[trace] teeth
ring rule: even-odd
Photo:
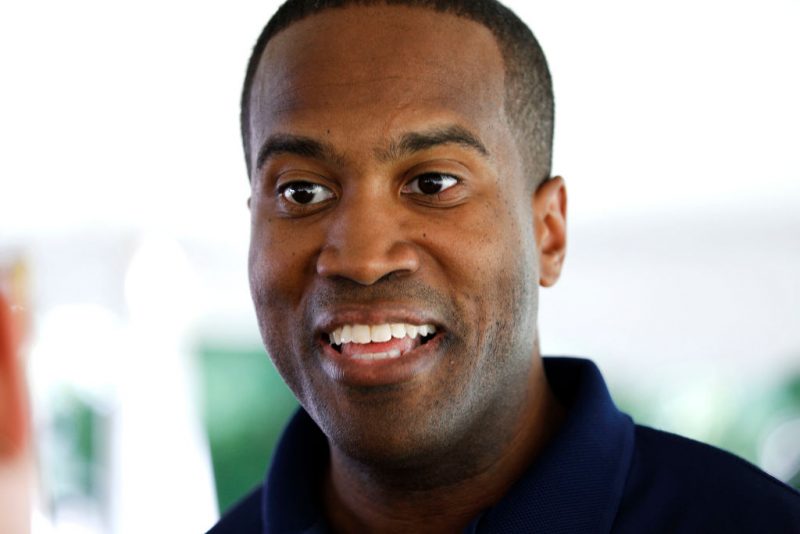
[[[334,344],[339,345],[352,342],[360,344],[388,342],[393,338],[400,339],[407,336],[413,339],[419,335],[423,337],[435,333],[436,329],[433,325],[428,324],[420,325],[415,325],[404,323],[394,323],[392,324],[366,325],[346,325],[331,332],[328,336]],[[380,353],[376,356],[386,357],[397,357],[393,353],[397,351],[390,351],[386,353]],[[361,356],[366,357],[375,356],[368,354]]]
[[[371,330],[369,326],[365,325],[354,325],[352,328],[352,334],[353,342],[360,344],[366,344],[371,342]]]
[[[349,343],[353,341],[352,333],[352,329],[350,325],[345,325],[341,330],[341,343]]]
[[[360,354],[352,356],[354,359],[373,360],[385,359],[394,358],[398,358],[401,354],[399,350],[394,349],[387,352],[375,353]]]
[[[389,324],[384,324],[380,325],[372,326],[370,328],[371,342],[384,342],[389,341],[392,337],[391,328]]]
[[[392,337],[400,339],[406,336],[406,329],[404,324],[401,323],[397,324],[391,324],[390,327]]]

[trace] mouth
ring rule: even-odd
[[[398,322],[368,324],[357,322],[332,325],[320,333],[319,342],[321,349],[323,367],[330,378],[347,386],[367,387],[395,385],[420,379],[430,371],[439,359],[445,332],[440,326],[427,322],[418,323]]]
[[[333,350],[345,357],[357,360],[383,360],[399,358],[412,351],[426,344],[436,336],[437,329],[433,324],[385,323],[376,325],[348,324],[337,328],[330,332],[323,335],[323,342],[327,342]]]

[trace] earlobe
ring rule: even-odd
[[[566,225],[567,205],[566,188],[563,178],[559,176],[547,180],[538,187],[532,197],[535,235],[539,259],[540,285],[546,287],[554,285],[560,276],[566,252]]]

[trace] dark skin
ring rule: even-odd
[[[550,286],[558,280],[565,251],[566,194],[562,178],[552,178],[533,190],[504,109],[503,59],[491,33],[478,23],[423,9],[394,6],[359,7],[324,11],[290,26],[271,40],[260,63],[252,98],[252,165],[250,281],[262,335],[274,363],[298,399],[329,439],[331,458],[322,493],[330,524],[339,532],[457,532],[478,513],[499,500],[542,449],[557,428],[563,412],[545,380],[536,326],[539,285]],[[435,324],[435,337],[394,361],[366,362],[345,358],[331,347],[327,333],[345,324]]]

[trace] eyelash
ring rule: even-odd
[[[335,194],[328,186],[314,182],[303,180],[295,180],[297,181],[288,182],[280,186],[277,191],[277,197],[286,199],[286,202],[294,206],[304,206],[321,204],[335,196]],[[304,190],[316,190],[312,195],[315,195],[319,193],[321,189],[327,190],[328,196],[317,202],[292,202],[288,197],[287,192],[293,188],[297,191]]]
[[[287,211],[296,213],[307,212],[318,206],[325,205],[329,199],[337,197],[332,188],[315,181],[298,179],[286,182],[278,187],[275,194],[279,203],[283,205]],[[462,183],[462,179],[453,173],[431,171],[415,175],[402,186],[401,193],[407,195],[412,195],[422,201],[432,205],[438,202],[443,202],[442,195]],[[286,194],[291,188],[302,189],[310,189],[323,188],[328,190],[329,196],[317,202],[293,202]],[[444,181],[445,188],[436,192],[426,193],[420,189],[419,181],[426,178],[436,178],[441,186]],[[415,182],[417,191],[413,190]]]
[[[441,172],[426,172],[421,174],[417,175],[406,183],[401,191],[404,192],[411,187],[413,183],[417,182],[425,178],[435,177],[447,183],[447,186],[442,190],[429,193],[425,193],[424,191],[414,192],[410,192],[413,194],[420,194],[426,197],[433,197],[437,198],[444,192],[460,184],[461,180],[459,177],[449,173]],[[419,182],[416,189],[420,189],[420,185]]]

